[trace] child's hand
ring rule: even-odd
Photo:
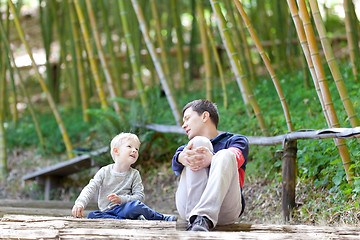
[[[79,205],[74,205],[72,209],[72,213],[74,217],[84,217],[83,214],[83,207]]]
[[[121,202],[121,197],[113,193],[107,196],[107,197],[112,203],[116,204],[116,203],[120,204]]]

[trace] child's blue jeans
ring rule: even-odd
[[[142,215],[148,220],[161,220],[163,219],[163,215],[150,208],[140,201],[139,200],[135,200],[133,201],[119,205],[112,209],[108,211],[104,212],[99,211],[99,210],[91,212],[87,215],[87,218],[103,218],[124,219],[136,219],[141,215]]]

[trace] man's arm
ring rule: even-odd
[[[240,186],[243,187],[245,178],[245,172],[248,154],[249,152],[249,144],[248,139],[244,136],[240,135],[236,135],[229,139],[228,148],[231,151],[235,154],[238,165],[238,169],[239,175]]]
[[[201,146],[193,149],[193,143],[189,144],[191,145],[187,145],[183,148],[181,152],[180,151],[176,153],[174,157],[177,156],[175,164],[177,163],[181,164],[181,171],[178,173],[180,174],[184,167],[188,167],[189,168],[193,171],[198,171],[209,166],[210,166],[212,160],[213,154],[208,148],[204,147]],[[173,170],[174,168],[174,159],[173,160]]]
[[[227,148],[236,154],[237,159],[239,164],[239,168],[245,163],[246,165],[247,156],[248,158],[249,148],[249,144],[248,140],[245,136],[241,135],[235,135],[229,139],[227,144]]]
[[[178,161],[178,158],[181,152],[184,150],[185,146],[186,145],[179,147],[176,151],[173,157],[172,162],[172,168],[176,175],[180,175],[184,167],[184,165]]]

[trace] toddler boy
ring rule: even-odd
[[[148,207],[143,203],[144,197],[144,189],[139,171],[130,166],[137,161],[139,154],[140,142],[137,136],[131,133],[120,133],[112,139],[110,146],[110,152],[114,163],[101,168],[84,188],[75,202],[72,211],[73,217],[83,217],[83,210],[94,196],[97,190],[99,191],[98,202],[98,206],[100,210],[88,213],[87,218],[103,218],[126,219],[142,219],[153,220],[176,221],[177,216],[165,216]]]

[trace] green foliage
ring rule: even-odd
[[[15,124],[11,121],[6,128],[6,139],[9,149],[16,147],[20,147],[24,148],[33,147],[41,149],[40,143],[37,136],[32,119],[30,115],[25,115]],[[65,147],[62,141],[62,137],[57,123],[52,113],[48,112],[47,113],[37,114],[39,121],[41,130],[46,141],[46,153],[55,153],[59,154],[65,152]],[[70,138],[74,143],[85,142],[93,122],[85,123],[83,122],[81,112],[79,109],[65,109],[63,108],[59,110],[62,117]]]

